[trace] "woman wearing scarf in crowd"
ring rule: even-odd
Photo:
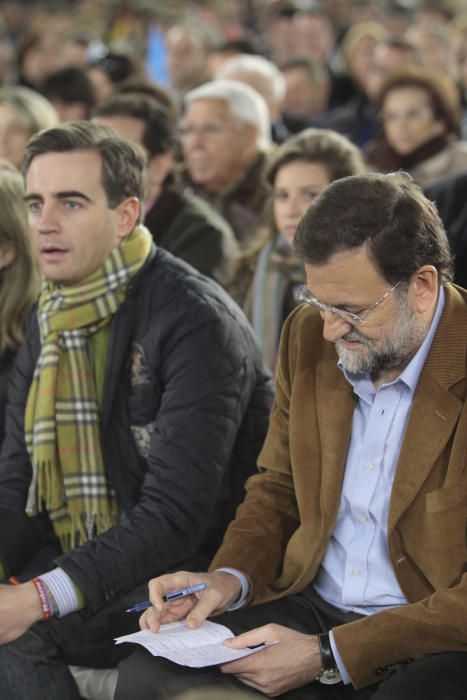
[[[460,128],[460,103],[458,89],[450,78],[419,67],[411,66],[392,73],[383,82],[378,98],[378,111],[380,119],[380,135],[366,148],[366,159],[371,167],[382,172],[390,172],[402,169],[410,173],[420,186],[426,186],[444,177],[467,169],[467,143],[459,140]]]
[[[271,368],[275,368],[280,332],[285,318],[300,301],[297,292],[304,282],[303,264],[294,254],[292,245],[297,225],[309,206],[324,188],[334,180],[363,172],[365,168],[358,148],[343,136],[330,130],[309,128],[286,140],[274,153],[268,163],[264,176],[271,189],[271,195],[267,207],[265,232],[262,240],[263,246],[258,256],[252,280],[246,298],[244,308],[252,323],[267,362]]]

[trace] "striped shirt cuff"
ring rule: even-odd
[[[230,574],[236,577],[240,580],[241,586],[241,591],[240,596],[235,603],[228,608],[229,612],[239,609],[244,606],[249,594],[250,587],[249,582],[246,576],[239,570],[227,567],[216,569],[216,571],[223,572]]]
[[[41,574],[38,578],[46,584],[50,591],[58,607],[58,616],[61,617],[67,615],[84,607],[83,603],[81,602],[75,585],[71,578],[60,568],[56,568],[44,574]]]

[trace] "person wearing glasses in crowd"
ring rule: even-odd
[[[271,123],[267,105],[263,97],[249,85],[232,80],[214,80],[190,91],[184,96],[185,110],[179,130],[185,169],[184,178],[186,187],[212,204],[230,224],[241,246],[249,246],[257,234],[258,226],[267,194],[266,188],[261,181],[261,173],[266,161],[266,155],[271,147]]]
[[[288,316],[282,336],[275,400],[266,441],[258,459],[260,471],[247,482],[247,494],[207,573],[178,572],[153,579],[149,585],[152,606],[141,616],[140,627],[158,632],[159,624],[184,618],[193,629],[212,614],[239,636],[224,643],[233,648],[251,647],[264,642],[280,642],[255,654],[203,673],[161,662],[142,649],[121,664],[115,700],[167,698],[170,690],[216,683],[219,688],[245,684],[262,696],[276,696],[290,700],[340,699],[407,700],[465,699],[467,687],[467,590],[465,529],[467,480],[465,450],[467,435],[467,291],[451,284],[452,264],[447,238],[435,207],[406,173],[357,175],[333,181],[317,198],[298,226],[294,249],[304,259],[307,283],[301,296],[305,302]],[[202,592],[174,603],[164,603],[163,594],[201,581],[208,585]]]
[[[459,139],[461,125],[459,92],[453,80],[446,75],[442,75],[417,66],[409,66],[392,73],[383,81],[377,102],[377,109],[380,119],[380,134],[367,146],[366,159],[371,166],[382,173],[403,169],[410,173],[419,185],[425,187],[449,175],[467,170],[467,144]]]

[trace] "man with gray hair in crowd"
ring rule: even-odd
[[[179,130],[186,170],[185,175],[186,183],[194,192],[213,204],[230,223],[241,245],[249,244],[257,229],[258,220],[266,197],[266,189],[261,183],[260,176],[267,152],[271,146],[271,124],[267,105],[263,97],[255,90],[249,86],[233,80],[214,80],[188,92],[185,97],[185,112]]]

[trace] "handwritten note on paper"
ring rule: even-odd
[[[154,656],[161,656],[181,665],[197,668],[214,665],[223,664],[250,655],[268,647],[272,643],[266,643],[256,647],[237,650],[223,646],[223,640],[235,637],[228,627],[206,620],[198,629],[189,629],[183,621],[161,626],[159,633],[155,634],[146,630],[116,638],[116,644],[127,642],[137,643],[143,646]]]

